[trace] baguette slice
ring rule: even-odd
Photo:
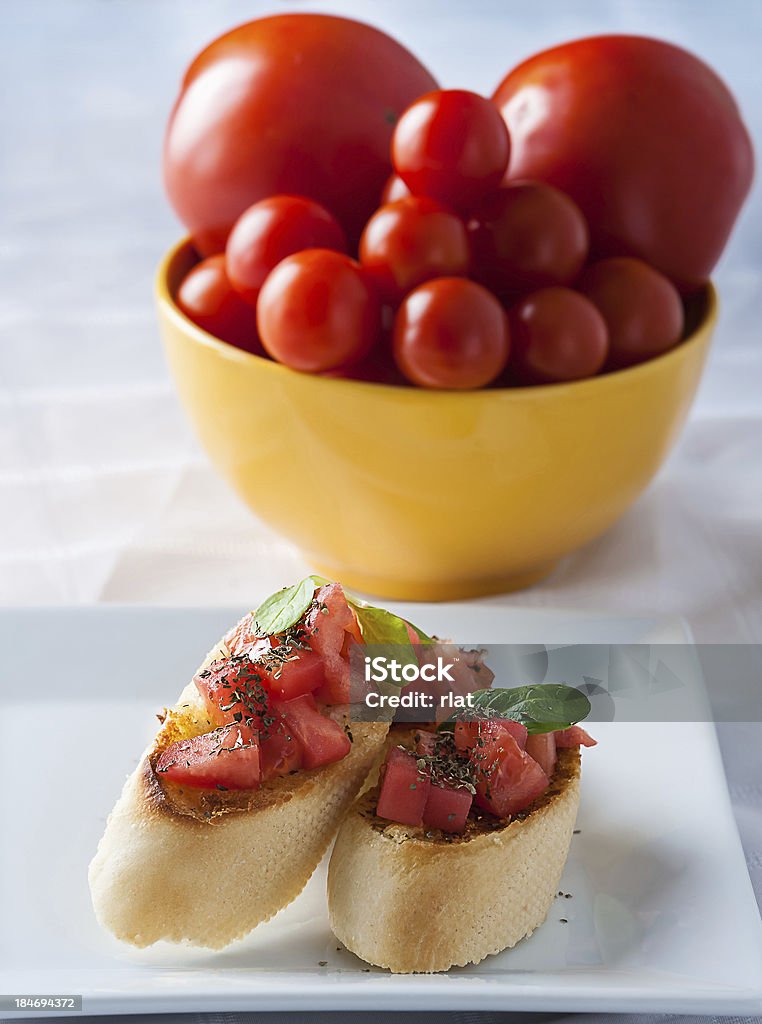
[[[386,723],[351,723],[352,748],[345,758],[328,766],[274,779],[255,791],[175,790],[159,781],[152,767],[160,753],[172,742],[213,729],[196,686],[190,682],[124,786],[88,871],[92,901],[99,923],[119,939],[142,948],[164,939],[218,950],[247,933],[296,899],[321,859],[383,745],[388,728]],[[223,641],[206,658],[201,668],[227,652]],[[342,720],[345,714],[337,708],[332,714]]]
[[[396,973],[435,972],[474,963],[514,945],[544,922],[555,896],[568,853],[579,802],[580,748],[559,750],[559,761],[549,788],[527,814],[503,826],[491,821],[470,823],[463,836],[451,836],[388,822],[375,816],[377,789],[362,794],[341,826],[330,861],[328,879],[328,900],[331,926],[337,938],[364,961]]]

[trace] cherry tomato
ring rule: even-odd
[[[347,248],[346,238],[340,225],[328,211],[317,203],[304,197],[279,195],[263,199],[244,212],[233,227],[226,246],[226,268],[232,286],[250,304],[255,305],[261,287],[270,271],[285,257],[306,248],[325,248],[345,252]]]
[[[577,202],[589,223],[593,257],[639,256],[688,291],[706,281],[722,251],[753,178],[753,148],[734,99],[720,78],[697,57],[668,43],[637,36],[611,35],[577,40],[536,54],[510,72],[492,97],[508,125],[513,145],[509,173],[511,179],[541,179],[559,188]]]
[[[392,174],[387,180],[382,192],[379,207],[400,199],[406,198],[412,194],[404,182],[397,174]]]
[[[470,246],[465,224],[460,217],[438,202],[424,197],[411,196],[381,207],[370,219],[360,240],[360,261],[377,286],[382,297],[392,305],[397,305],[412,288],[434,277],[468,275],[470,262]]]
[[[512,345],[511,369],[523,384],[546,383],[575,380],[593,375],[601,369],[607,357],[608,343],[606,324],[601,314],[587,298],[566,287],[549,287],[529,294],[512,307],[509,314]]]
[[[488,197],[475,213],[470,225],[478,279],[502,296],[513,296],[531,290],[556,284],[567,284],[574,280],[585,263],[589,241],[587,225],[579,209],[573,201],[552,186],[537,182],[525,182],[507,185]]]
[[[171,203],[203,255],[222,251],[233,222],[253,203],[274,194],[305,195],[319,202],[334,214],[355,243],[374,208],[391,169],[389,149],[394,123],[401,112],[418,96],[436,87],[436,82],[414,56],[387,35],[367,25],[340,17],[297,13],[267,17],[246,23],[219,37],[197,56],[187,71],[166,132],[164,151],[164,180]]]
[[[611,258],[587,267],[577,285],[578,289],[590,299],[606,321],[609,337],[609,354],[606,367],[612,369],[635,364],[656,356],[674,346],[681,338],[684,326],[684,311],[679,293],[668,279],[642,261],[630,258]]]
[[[509,355],[510,339],[507,318],[499,301],[489,291],[473,281],[452,277],[435,279],[421,285],[407,296],[400,308],[395,321],[393,344],[394,357],[401,371],[410,381],[423,387],[445,389],[469,389],[483,387],[495,379],[504,368]]]
[[[292,255],[280,262],[269,275],[261,289],[257,306],[257,319],[263,345],[275,359],[294,369],[309,372],[327,371],[359,360],[368,354],[380,330],[380,305],[377,295],[358,264],[346,255],[325,249],[308,249]]]
[[[176,298],[177,304],[184,314],[202,329],[224,341],[253,353],[262,354],[262,349],[258,339],[255,311],[233,290],[226,272],[224,255],[216,255],[203,260],[192,269],[180,285]]]
[[[495,107],[486,99],[474,93],[462,90],[438,90],[423,96],[412,104],[400,117],[392,138],[392,160],[396,171],[414,195],[426,195],[458,209],[470,209],[484,193],[499,185],[508,165],[511,143],[506,127]]]

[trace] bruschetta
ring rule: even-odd
[[[348,646],[363,639],[358,618],[339,585],[304,581],[243,618],[207,656],[175,706],[161,713],[161,727],[128,780],[113,810],[88,873],[94,909],[100,923],[121,940],[143,948],[161,939],[219,949],[248,932],[296,898],[323,856],[343,816],[383,747],[389,722],[350,722]]]
[[[473,963],[515,945],[543,922],[556,894],[569,849],[579,802],[580,746],[596,742],[578,725],[556,730],[535,721],[533,734],[521,722],[499,716],[489,707],[484,715],[432,729],[393,733],[377,786],[361,794],[340,828],[331,857],[328,878],[329,917],[334,934],[350,950],[368,963],[399,973],[436,972]]]

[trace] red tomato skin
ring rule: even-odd
[[[608,353],[608,332],[602,315],[587,298],[566,287],[550,287],[530,293],[513,306],[509,311],[512,346],[511,371],[524,384],[552,383],[576,380],[595,375],[604,366]]]
[[[549,779],[554,773],[557,761],[556,741],[554,732],[530,735],[526,742],[526,752],[537,762]]]
[[[301,747],[303,766],[309,770],[342,760],[351,751],[351,742],[344,729],[335,721],[322,714],[318,709],[313,698],[308,694],[282,704],[274,704],[276,711],[284,717],[288,727],[296,737]]]
[[[600,261],[587,268],[576,285],[577,289],[594,303],[606,322],[609,338],[609,352],[605,369],[617,369],[637,364],[661,354],[678,343],[683,333],[685,318],[681,296],[669,279],[640,260],[624,257]]]
[[[408,380],[423,387],[462,390],[483,387],[497,378],[506,365],[510,349],[510,336],[507,318],[498,299],[478,283],[460,278],[439,278],[420,285],[405,298],[395,318],[393,341],[394,358],[399,368]]]
[[[465,788],[458,788],[432,783],[430,786],[426,804],[424,809],[422,822],[423,826],[429,829],[439,829],[444,832],[451,833],[462,833],[465,829],[469,812],[473,801],[473,795]]]
[[[181,311],[199,327],[219,339],[244,350],[257,354],[264,354],[257,332],[256,319],[253,309],[234,291],[226,272],[224,255],[216,255],[203,260],[192,269],[180,285],[176,297],[177,304]]]
[[[418,98],[402,115],[396,125],[392,139],[392,160],[396,172],[414,195],[427,196],[458,209],[469,210],[486,192],[498,186],[506,171],[510,152],[510,138],[493,105],[486,98],[464,90],[436,90]]]
[[[389,752],[386,763],[383,768],[383,777],[376,810],[377,817],[411,826],[421,826],[431,784],[429,775],[419,772],[416,760],[411,752],[394,747]]]
[[[559,730],[555,732],[555,738],[556,746],[560,749],[582,745],[588,747],[597,745],[597,741],[592,738],[583,728],[578,725],[574,725],[564,730]]]
[[[157,760],[155,771],[163,779],[191,788],[255,789],[259,786],[261,779],[260,752],[257,733],[242,725],[227,725],[205,734],[170,744]]]
[[[593,257],[630,256],[641,258],[672,279],[685,292],[705,284],[722,252],[752,182],[754,165],[752,144],[733,97],[719,77],[697,57],[669,43],[637,36],[609,35],[577,40],[537,54],[510,71],[492,97],[508,125],[513,145],[507,179],[535,178],[554,185],[577,201],[590,226]]]
[[[390,169],[389,149],[394,123],[401,112],[419,95],[436,87],[436,81],[408,51],[382,32],[353,20],[316,14],[287,14],[257,19],[233,29],[212,42],[194,60],[185,74],[167,129],[164,146],[164,181],[171,203],[203,255],[222,251],[233,223],[249,205],[272,194],[305,195],[318,201],[335,215],[355,242],[375,206]]]
[[[383,300],[396,307],[415,286],[436,277],[467,276],[470,268],[471,256],[469,240],[465,225],[461,217],[437,201],[426,197],[410,196],[381,207],[371,218],[365,228],[360,243],[360,262],[376,286]]]
[[[314,373],[333,369],[361,360],[371,351],[380,331],[381,306],[377,295],[358,264],[346,255],[323,249],[309,249],[292,255],[281,261],[269,275],[261,289],[257,305],[257,322],[263,345],[272,357],[295,370]]]
[[[271,270],[286,257],[307,248],[323,248],[343,252],[347,252],[347,241],[343,230],[334,217],[321,205],[303,196],[278,195],[265,198],[249,207],[237,220],[228,238],[225,253],[225,263],[229,280],[236,292],[251,305],[255,306],[261,287]]]
[[[509,298],[527,291],[558,284],[569,284],[578,276],[586,260],[589,247],[589,233],[585,219],[576,203],[563,193],[544,182],[517,182],[507,184],[487,198],[474,213],[469,224],[477,279],[502,297]]]

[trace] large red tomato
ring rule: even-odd
[[[550,49],[526,60],[507,75],[493,97],[509,127],[512,145],[508,179],[535,178],[554,185],[576,200],[589,222],[594,257],[637,256],[656,267],[686,291],[705,283],[722,252],[753,177],[752,145],[732,95],[714,72],[690,53],[664,42],[636,36],[613,35],[583,39]]]
[[[317,200],[339,219],[355,241],[375,207],[390,170],[390,139],[398,116],[414,99],[438,85],[426,69],[400,44],[372,27],[345,18],[308,14],[270,16],[244,24],[213,41],[190,65],[169,122],[164,149],[164,176],[169,199],[203,255],[222,250],[234,220],[251,204],[274,193],[301,194]]]

